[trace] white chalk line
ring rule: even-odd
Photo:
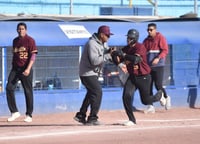
[[[167,119],[169,120],[163,119],[140,119],[136,121],[139,122],[183,122],[196,121],[200,121],[200,119]],[[126,120],[117,120],[121,123],[125,121]]]
[[[173,119],[169,120],[157,119],[158,120],[152,119],[153,120],[146,119],[148,120],[139,120],[137,121],[150,122],[176,122],[189,121],[200,121],[200,119]]]
[[[26,135],[20,136],[8,136],[0,137],[0,140],[13,140],[22,139],[37,138],[47,136],[53,136],[70,135],[84,134],[88,133],[86,134],[93,133],[97,133],[114,132],[118,132],[131,131],[146,130],[151,129],[149,130],[157,129],[174,128],[193,128],[191,127],[195,128],[200,127],[200,125],[185,125],[183,126],[161,126],[147,127],[137,128],[134,126],[130,127],[126,127],[118,129],[114,128],[113,129],[109,129],[93,130],[94,129],[90,130],[84,130],[74,131],[76,130],[70,131],[66,131],[66,128],[64,131],[58,132],[48,132],[37,134]]]
[[[136,126],[138,125],[129,127],[123,126],[114,126],[107,125],[99,126],[92,126],[90,127],[91,129],[74,130],[64,129],[62,131],[52,132],[43,132],[35,134],[27,134],[23,133],[23,135],[19,135],[11,136],[12,135],[6,136],[0,136],[0,140],[13,140],[22,139],[37,138],[47,136],[53,136],[70,135],[84,134],[97,133],[101,133],[118,132],[132,131],[149,130],[158,129],[175,128],[199,128],[200,126],[200,124],[196,124],[190,125],[192,124],[187,125],[183,124],[185,125],[166,125],[152,126],[138,127]],[[171,121],[169,122],[176,121],[199,121],[200,119],[176,119],[172,120],[139,120],[142,121]],[[98,129],[101,128],[103,129]],[[94,127],[94,129],[92,128]]]

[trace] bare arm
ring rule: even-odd
[[[22,73],[26,76],[28,76],[30,73],[30,71],[35,61],[36,55],[37,54],[33,53],[30,60],[28,65],[24,72]]]

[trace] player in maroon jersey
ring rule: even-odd
[[[7,101],[9,109],[11,113],[11,117],[8,118],[7,121],[13,121],[19,117],[20,117],[20,114],[16,105],[15,94],[15,89],[19,80],[20,80],[23,87],[25,96],[26,104],[26,116],[24,120],[26,122],[32,122],[33,102],[33,89],[32,85],[33,77],[33,72],[32,67],[35,61],[37,52],[38,52],[35,42],[35,40],[27,34],[27,25],[22,22],[17,24],[17,31],[18,35],[13,41],[13,51],[12,68],[8,78],[8,82],[6,88]]]
[[[146,49],[143,44],[139,43],[138,40],[139,36],[139,32],[138,31],[134,29],[130,29],[128,32],[127,37],[127,46],[123,47],[120,51],[115,51],[111,54],[115,64],[119,66],[121,65],[126,66],[127,70],[124,70],[124,72],[128,71],[129,75],[129,76],[124,86],[123,95],[123,102],[126,113],[128,116],[129,120],[122,125],[129,126],[131,126],[136,124],[136,120],[133,113],[132,107],[132,103],[133,95],[136,89],[138,89],[140,94],[141,100],[144,105],[148,105],[151,103],[159,101],[163,104],[165,104],[166,103],[162,90],[159,90],[154,96],[150,95],[150,91],[151,77],[150,72],[151,70],[147,62],[147,54]],[[121,63],[123,62],[124,64]]]

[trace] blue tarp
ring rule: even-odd
[[[63,22],[26,22],[28,29],[28,34],[34,38],[36,42],[37,46],[57,46],[76,45],[82,45],[85,41],[77,39],[75,39],[69,40],[65,34],[62,31],[59,26],[59,24],[63,24]],[[0,46],[11,46],[13,38],[17,36],[16,27],[18,22],[0,22],[0,38],[1,36],[0,42]]]
[[[200,30],[200,21],[183,22],[179,21],[180,22],[154,22],[157,24],[158,28],[157,28],[166,38],[169,44],[199,44],[200,42],[200,36],[199,38]],[[148,23],[148,22],[139,23],[121,22],[107,22],[109,23],[104,23],[111,27],[111,31],[115,34],[110,38],[109,43],[111,45],[122,45],[126,44],[126,38],[125,36],[128,30],[128,29],[133,28],[137,29],[140,33],[140,37],[139,41],[142,42],[147,35],[147,31],[146,31]],[[98,23],[94,23],[90,22],[84,23],[82,22],[77,24],[82,24],[91,32],[96,30],[96,27],[102,24],[102,22]]]
[[[111,30],[114,34],[109,41],[109,45],[116,46],[122,46],[126,44],[126,38],[125,36],[129,28],[133,28],[137,29],[140,33],[140,37],[139,41],[142,42],[145,37],[146,37],[147,33],[146,31],[148,22],[137,23],[131,22],[46,22],[32,21],[34,22],[27,21],[28,30],[28,34],[35,38],[37,46],[77,46],[84,45],[88,38],[83,38],[69,39],[60,28],[58,24],[75,25],[83,25],[91,34],[97,31],[98,27],[101,25],[106,25],[110,26]],[[158,30],[165,35],[169,44],[200,44],[200,39],[199,35],[200,33],[200,21],[196,21],[180,22],[182,21],[174,22],[168,22],[155,22],[158,26]],[[16,27],[18,22],[2,21],[0,23],[0,46],[11,46],[13,38],[17,36]]]

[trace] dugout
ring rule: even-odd
[[[104,24],[110,26],[111,30],[114,34],[110,39],[108,43],[111,46],[123,47],[126,43],[126,34],[129,28],[134,28],[140,31],[140,43],[147,36],[146,28],[149,21],[138,22],[128,21],[104,21],[102,20],[98,21],[89,20],[81,21],[77,20],[71,21],[57,21],[59,20],[51,21],[47,20],[31,21],[30,19],[24,22],[26,22],[28,26],[28,34],[32,36],[36,41],[39,51],[36,62],[34,66],[34,84],[37,90],[42,89],[53,89],[56,87],[49,87],[49,82],[54,84],[54,80],[60,80],[59,89],[79,89],[81,86],[78,75],[78,67],[81,51],[89,36],[94,32],[96,32],[98,27]],[[167,59],[166,71],[164,80],[165,86],[182,87],[189,85],[198,85],[198,77],[200,45],[200,39],[199,35],[200,31],[199,27],[200,23],[199,19],[189,19],[185,20],[170,19],[162,21],[150,21],[158,24],[158,31],[162,32],[166,37],[170,48],[170,52]],[[5,82],[8,74],[10,70],[10,66],[12,57],[11,52],[12,39],[17,35],[16,30],[16,26],[19,20],[12,21],[0,21],[0,37],[1,57],[2,57],[0,65],[2,69],[0,73],[0,81]],[[6,62],[2,59],[6,57]]]

